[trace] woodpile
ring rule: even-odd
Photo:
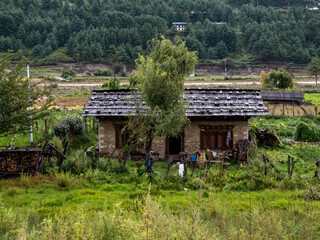
[[[246,162],[248,157],[248,152],[250,147],[250,143],[248,139],[247,141],[246,139],[244,140],[239,140],[236,144],[236,158],[238,162]]]
[[[4,177],[8,175],[18,175],[22,172],[29,175],[34,175],[39,171],[38,166],[39,168],[39,159],[42,152],[42,148],[8,148],[10,149],[0,150],[0,177]]]
[[[19,176],[21,173],[29,175],[36,175],[42,171],[43,164],[44,160],[48,162],[50,166],[53,166],[53,162],[51,161],[51,157],[55,156],[57,159],[57,165],[61,167],[62,161],[66,159],[66,156],[62,153],[54,146],[50,142],[46,142],[42,148],[34,147],[30,147],[8,148],[0,151],[0,178],[9,177]]]
[[[275,146],[279,146],[281,142],[280,141],[278,137],[273,133],[267,130],[264,130],[260,131],[256,131],[256,136],[257,144],[261,146],[269,146],[273,147]]]

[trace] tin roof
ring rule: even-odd
[[[264,104],[259,90],[222,89],[185,89],[184,97],[186,100],[186,113],[188,117],[224,117],[228,116],[233,117],[242,116],[247,117],[251,116],[268,115],[269,113],[268,109]],[[129,114],[134,115],[136,110],[136,100],[140,98],[139,94],[134,95],[130,90],[122,90],[118,91],[112,90],[99,90],[91,92],[93,93],[85,108],[82,115],[85,116],[108,117],[127,117]],[[141,107],[145,107],[144,102]]]
[[[186,25],[188,23],[184,22],[172,22],[173,25]]]

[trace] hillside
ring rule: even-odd
[[[256,1],[250,0],[226,0],[171,1],[155,0],[147,1],[119,0],[115,1],[107,0],[2,0],[0,4],[0,51],[5,52],[9,49],[16,51],[23,49],[23,54],[32,59],[39,59],[59,61],[79,61],[133,64],[139,53],[145,54],[149,51],[148,41],[159,33],[173,39],[178,35],[185,40],[189,49],[197,51],[200,59],[221,59],[229,56],[243,62],[259,61],[281,61],[305,64],[309,62],[312,57],[320,55],[320,20],[318,10],[311,9],[317,5],[317,1],[309,0],[283,0],[279,1],[263,0]],[[171,22],[186,22],[186,29],[178,32]]]

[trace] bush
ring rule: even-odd
[[[113,75],[111,71],[107,69],[101,70],[103,69],[98,68],[97,67],[93,73],[95,76],[105,76],[109,77]]]
[[[311,125],[311,126],[304,122],[300,121],[297,126],[295,133],[295,137],[294,135],[296,141],[305,141],[312,142],[319,141],[320,139],[319,129],[314,125]]]
[[[168,176],[168,177],[159,181],[159,185],[162,189],[169,190],[175,190],[179,191],[183,190],[183,186],[181,180],[182,179],[178,176]]]
[[[64,78],[69,77],[74,77],[76,76],[76,72],[71,68],[70,68],[63,70],[61,76],[62,77]]]
[[[60,137],[62,136],[66,136],[67,133],[75,135],[81,134],[83,131],[83,124],[81,118],[76,115],[70,115],[72,116],[68,116],[60,121],[58,124],[53,127],[53,134]]]
[[[295,87],[294,86],[293,80],[291,76],[287,73],[284,72],[283,69],[278,69],[278,71],[272,70],[267,74],[263,73],[262,72],[260,76],[261,82],[263,87],[274,87],[282,89],[291,88]]]
[[[81,150],[77,150],[75,153],[62,163],[61,169],[65,171],[69,171],[76,174],[83,173],[84,173],[89,169],[92,167],[92,160],[86,156],[84,152]]]
[[[67,172],[68,173],[58,173],[56,176],[56,182],[58,190],[68,190],[69,187],[71,183],[72,179],[71,174]]]
[[[228,177],[225,171],[224,169],[223,171],[223,166],[219,166],[218,168],[211,168],[209,169],[207,174],[206,183],[211,184],[214,186],[220,187],[224,187],[227,183],[228,181]]]

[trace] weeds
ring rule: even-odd
[[[9,187],[8,194],[8,195],[12,197],[18,194],[19,194],[19,190],[17,188],[13,187],[11,187],[10,189]]]
[[[63,173],[58,173],[56,176],[56,181],[57,189],[60,190],[68,190],[68,188],[69,188],[72,181],[72,178],[69,172],[65,173],[61,172]]]

